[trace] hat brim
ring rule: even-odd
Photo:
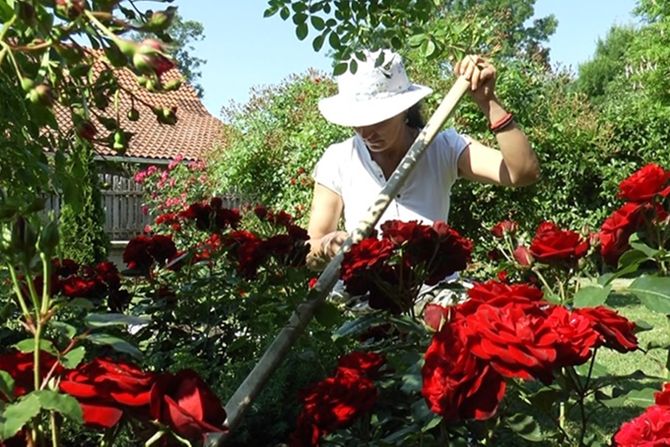
[[[361,101],[356,101],[351,98],[339,94],[320,100],[317,107],[326,120],[339,125],[351,127],[359,127],[372,125],[393,117],[408,109],[432,92],[431,88],[414,83],[410,88],[403,92],[392,96]]]

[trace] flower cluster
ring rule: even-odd
[[[663,446],[670,445],[670,383],[666,383],[662,391],[655,393],[655,404],[648,408],[643,414],[632,420],[623,424],[613,438],[613,445],[619,447],[658,446]]]
[[[125,249],[123,255],[123,260],[127,265],[129,269],[137,271],[144,274],[148,273],[154,264],[164,265],[177,256],[177,249],[171,237],[163,235],[152,235],[154,236],[141,235],[130,240]]]
[[[599,234],[601,254],[606,263],[615,266],[623,253],[630,248],[628,241],[631,235],[642,228],[646,224],[663,222],[667,220],[669,214],[662,205],[670,193],[670,172],[658,165],[652,163],[643,167],[621,182],[619,186],[619,197],[627,201],[607,218],[602,225]]]
[[[115,427],[126,417],[144,422],[157,421],[173,430],[176,434],[191,440],[203,439],[206,433],[227,431],[225,424],[226,414],[220,401],[196,373],[191,370],[183,370],[175,374],[167,373],[160,374],[143,371],[134,364],[122,361],[99,358],[79,365],[76,369],[66,370],[49,354],[42,352],[40,366],[43,380],[47,376],[60,378],[59,387],[60,391],[77,399],[82,410],[85,424],[92,427],[103,428]],[[15,381],[13,399],[33,390],[33,354],[14,351],[0,356],[0,368],[8,373]]]
[[[252,278],[256,276],[259,267],[270,259],[274,259],[278,264],[286,266],[299,267],[304,265],[309,248],[308,242],[309,238],[306,230],[294,223],[291,215],[283,211],[275,213],[263,207],[257,206],[254,210],[254,214],[260,222],[270,226],[269,233],[282,232],[265,237],[248,230],[239,230],[230,232],[222,236],[223,247],[228,250],[228,255],[236,264],[237,271],[246,278]]]
[[[434,285],[449,275],[464,269],[469,261],[473,246],[471,241],[463,237],[456,231],[440,220],[432,225],[424,225],[415,221],[405,222],[390,219],[381,226],[382,233],[380,239],[373,237],[367,238],[352,246],[350,251],[345,254],[342,264],[340,276],[348,292],[355,295],[367,295],[369,304],[372,308],[389,310],[394,313],[404,312],[411,308],[422,284]]]
[[[337,369],[333,375],[311,386],[302,393],[303,408],[299,415],[296,430],[292,435],[289,443],[290,447],[318,446],[321,437],[326,434],[349,425],[358,417],[372,409],[376,401],[378,392],[373,380],[379,377],[380,371],[385,362],[384,358],[379,354],[366,352],[353,352],[339,359]]]
[[[553,380],[555,371],[563,367],[582,364],[590,358],[594,349],[605,346],[624,352],[636,350],[637,340],[633,332],[635,325],[612,310],[603,307],[569,310],[562,306],[552,305],[544,301],[541,290],[526,284],[506,284],[495,281],[475,284],[468,292],[470,299],[456,306],[448,308],[430,304],[426,312],[427,323],[437,331],[425,355],[422,392],[431,410],[450,421],[469,419],[484,420],[494,414],[505,392],[507,379],[540,380],[549,385]]]
[[[70,259],[53,259],[50,280],[50,295],[59,295],[71,298],[84,298],[94,300],[101,300],[107,297],[109,306],[113,311],[121,308],[128,302],[129,296],[128,292],[120,289],[121,281],[117,267],[111,262],[107,261],[101,262],[94,266],[82,265]],[[44,283],[42,275],[38,275],[32,280],[37,294],[41,294]],[[26,297],[29,293],[28,288],[25,284],[22,291]]]

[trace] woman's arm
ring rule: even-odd
[[[310,218],[307,231],[310,237],[310,252],[307,258],[307,264],[310,268],[317,269],[323,266],[324,262],[328,260],[335,255],[347,237],[347,233],[342,231],[337,231],[338,224],[343,210],[343,202],[340,195],[320,184],[315,183],[312,200]]]
[[[513,122],[495,134],[500,150],[490,148],[475,140],[463,151],[458,162],[459,175],[471,180],[508,186],[525,186],[536,182],[540,176],[540,169],[539,162],[524,132]],[[454,66],[454,70],[457,75],[465,75],[467,79],[471,81],[471,95],[491,124],[503,119],[507,113],[494,93],[496,77],[495,67],[479,56],[468,56]]]

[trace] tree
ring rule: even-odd
[[[168,31],[172,39],[171,46],[169,53],[175,60],[181,72],[189,83],[196,91],[199,97],[202,98],[204,91],[198,80],[200,79],[201,75],[200,67],[207,62],[205,59],[195,56],[193,43],[204,39],[204,28],[201,22],[190,20],[185,20],[177,13]]]
[[[451,0],[444,3],[431,0],[381,0],[373,2],[365,2],[324,0],[316,2],[281,0],[268,0],[267,17],[278,13],[283,20],[292,19],[298,39],[305,40],[312,29],[316,34],[312,39],[313,50],[320,51],[327,45],[333,52],[336,63],[333,73],[338,74],[348,69],[355,71],[357,67],[356,61],[347,62],[356,51],[364,48],[375,49],[386,47],[398,50],[406,49],[407,45],[419,49],[424,57],[430,59],[444,59],[445,55],[461,54],[472,49],[483,49],[485,53],[500,52],[508,56],[524,54],[547,62],[548,52],[542,45],[554,31],[557,23],[554,17],[550,16],[535,20],[529,27],[524,24],[533,15],[535,0],[478,1],[472,0]],[[479,22],[473,28],[473,17],[479,18]]]

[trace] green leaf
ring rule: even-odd
[[[427,35],[423,33],[419,33],[421,34],[416,34],[411,36],[408,40],[408,44],[412,47],[420,47],[423,42],[427,40]]]
[[[377,314],[368,314],[353,320],[350,320],[346,322],[332,334],[333,341],[343,337],[359,334],[369,328],[371,325],[381,321]]]
[[[355,74],[357,71],[358,67],[358,63],[355,59],[351,59],[350,63],[349,64],[349,71],[353,74]]]
[[[594,378],[604,377],[611,374],[609,370],[603,365],[596,361],[593,366],[591,373],[591,377]],[[575,366],[575,369],[580,376],[585,377],[589,374],[590,360],[586,363],[581,365]]]
[[[341,44],[339,36],[336,32],[334,32],[334,31],[330,33],[329,38],[329,43],[332,49],[338,50],[341,48]]]
[[[0,440],[7,440],[13,436],[25,425],[32,419],[39,414],[41,408],[38,396],[34,392],[24,396],[15,402],[4,407],[0,413]]]
[[[114,349],[120,352],[125,353],[137,358],[141,358],[142,354],[136,347],[129,343],[117,337],[112,336],[108,334],[100,333],[94,333],[87,336],[88,339],[95,344],[102,345],[109,345]]]
[[[670,277],[660,277],[643,275],[632,282],[626,291],[635,294],[647,308],[653,311],[665,314],[670,314]]]
[[[85,323],[88,327],[95,328],[114,326],[142,325],[150,323],[150,319],[146,318],[116,313],[108,313],[102,314],[98,313],[88,314],[85,319]]]
[[[321,49],[325,40],[325,36],[326,35],[323,34],[319,35],[313,39],[312,44],[314,51],[317,52]]]
[[[285,7],[282,7],[280,11],[280,16],[283,20],[287,20],[290,15],[290,11],[289,8]]]
[[[302,41],[303,40],[307,37],[308,33],[308,27],[306,23],[300,23],[300,24],[296,26],[296,35],[298,39]]]
[[[26,339],[19,342],[14,345],[16,349],[24,353],[33,352],[35,349],[35,340],[31,338],[32,339]],[[40,342],[40,350],[51,354],[58,357],[58,351],[55,347],[51,341],[42,339]]]
[[[77,367],[81,362],[86,354],[86,350],[84,346],[80,346],[75,348],[70,351],[64,356],[60,360],[63,365],[64,366],[69,369],[73,369]]]
[[[315,314],[315,318],[319,323],[325,327],[330,327],[340,323],[342,319],[340,310],[333,303],[327,302],[323,302],[316,310]]]
[[[53,329],[62,334],[66,337],[71,339],[75,336],[77,331],[75,327],[67,323],[60,321],[52,321],[50,324]]]
[[[646,408],[653,404],[654,404],[654,395],[657,390],[653,388],[646,388],[639,390],[635,389],[625,394],[609,399],[602,400],[602,402],[606,407],[615,408],[626,406],[632,404],[642,408]]]
[[[334,76],[338,76],[346,72],[348,68],[348,64],[345,62],[341,62],[336,64],[334,68],[333,73]]]
[[[539,426],[532,416],[526,414],[518,413],[508,418],[506,422],[510,429],[526,440],[533,442],[540,442],[544,440]]]
[[[0,393],[7,397],[5,400],[13,400],[14,380],[6,371],[0,370]]]
[[[74,397],[51,390],[43,390],[32,393],[37,396],[42,408],[42,409],[57,412],[79,424],[83,424],[83,416],[81,408],[78,402]]]
[[[635,242],[631,241],[630,244],[632,248],[646,255],[648,259],[653,259],[659,254],[660,250],[653,248],[642,242],[637,241]]]
[[[435,53],[436,47],[435,42],[431,39],[427,39],[422,46],[422,50],[424,57],[429,58]]]
[[[574,306],[578,308],[585,307],[595,307],[604,304],[611,290],[611,285],[604,287],[596,286],[592,286],[582,287],[574,296],[573,300]]]
[[[311,16],[310,19],[312,25],[316,30],[320,31],[324,29],[325,27],[325,22],[321,17],[317,16]]]
[[[617,272],[624,269],[632,272],[636,270],[642,262],[643,262],[649,259],[644,252],[637,250],[632,249],[623,253],[619,259],[618,264]]]

